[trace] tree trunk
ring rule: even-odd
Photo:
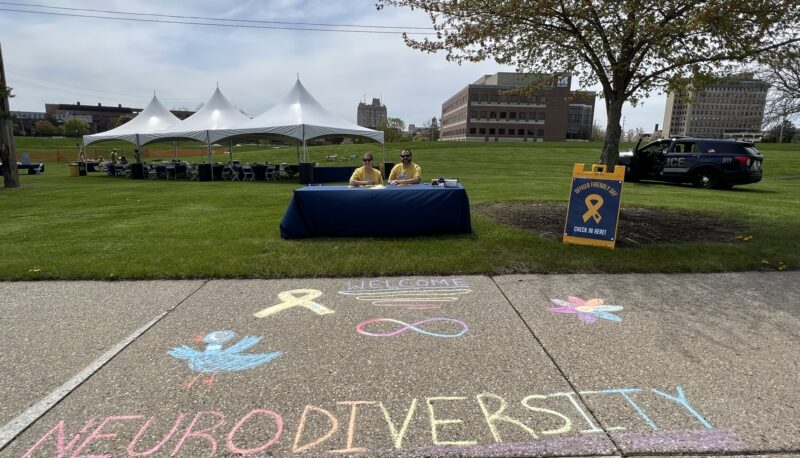
[[[600,162],[608,167],[609,172],[613,171],[613,167],[616,163],[619,156],[619,147],[622,131],[620,123],[623,103],[625,99],[606,96],[606,109],[608,118],[603,148],[601,155]]]
[[[12,125],[10,117],[10,109],[8,89],[6,82],[1,49],[0,50],[0,161],[3,165],[4,188],[19,188],[19,179],[16,161],[16,156]]]

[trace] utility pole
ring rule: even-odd
[[[7,87],[1,49],[0,47],[0,161],[3,165],[2,168],[5,188],[19,188],[19,183],[15,147],[13,135],[12,123],[10,117],[10,103],[9,105],[10,89]]]

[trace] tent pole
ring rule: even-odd
[[[212,182],[214,177],[213,168],[213,164],[212,149],[210,141],[209,131],[207,129],[207,144],[208,158],[211,175],[211,180]]]
[[[177,145],[177,141],[173,141],[173,145],[174,149],[175,159],[178,159],[178,152]]]
[[[230,162],[233,163],[233,145],[232,140],[233,139],[229,140],[229,154]]]
[[[141,151],[141,147],[139,134],[136,134],[136,157],[137,163],[142,163],[143,152]]]

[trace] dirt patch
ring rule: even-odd
[[[617,245],[631,247],[640,245],[697,242],[735,242],[737,237],[746,234],[747,227],[739,222],[702,215],[633,207],[623,207],[620,212],[617,234]],[[529,202],[516,202],[475,205],[473,210],[500,222],[517,228],[531,231],[541,236],[560,240],[562,236],[567,212],[567,204],[560,204]]]

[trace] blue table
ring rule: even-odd
[[[352,236],[406,236],[460,233],[472,233],[468,198],[464,187],[447,188],[421,184],[412,186],[388,187],[383,189],[351,188],[344,186],[311,186],[295,189],[292,198],[281,222],[280,229],[282,238],[301,238],[319,236],[339,237]]]

